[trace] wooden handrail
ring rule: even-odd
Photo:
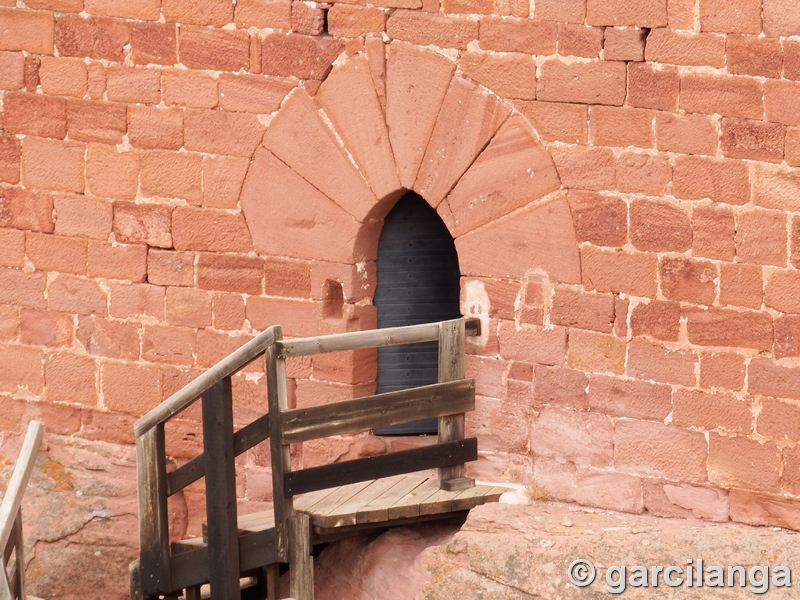
[[[135,422],[140,518],[140,561],[131,568],[132,592],[137,599],[167,594],[191,585],[196,593],[202,580],[210,581],[213,593],[226,597],[238,596],[238,575],[242,569],[280,562],[298,563],[297,550],[307,527],[296,523],[292,497],[296,494],[354,482],[438,467],[441,490],[460,490],[475,484],[464,473],[464,463],[477,459],[477,439],[464,436],[464,413],[474,409],[474,382],[464,377],[464,337],[480,335],[480,319],[460,318],[437,323],[283,340],[280,325],[271,327],[237,349]],[[310,407],[289,409],[285,360],[289,357],[436,341],[439,347],[439,384]],[[291,443],[414,420],[419,417],[439,418],[439,439],[437,445],[295,471],[291,467],[289,447]],[[237,532],[234,457],[266,439],[270,440],[275,526],[266,538],[260,534],[245,544]],[[167,498],[202,477],[206,477],[208,542],[192,560],[180,553],[173,555],[170,551]],[[268,410],[260,417],[237,432],[233,431],[231,376],[260,355],[265,359]],[[203,452],[168,474],[166,470],[165,422],[202,398]],[[299,596],[309,599],[308,589]]]
[[[0,508],[0,579],[0,600],[26,600],[24,546],[22,531],[21,502],[31,474],[43,435],[43,428],[40,422],[34,420],[29,423],[25,438]],[[12,570],[10,580],[6,569],[8,560],[13,550],[15,554],[15,565]]]
[[[0,508],[0,548],[5,548],[13,531],[15,518],[19,510],[26,487],[35,463],[35,458],[39,448],[43,434],[42,424],[34,419],[29,424],[25,438],[15,467]]]
[[[279,354],[282,358],[305,356],[333,352],[435,341],[439,340],[439,323],[427,323],[418,325],[386,328],[373,330],[333,334],[297,339],[287,339],[279,342],[280,350]],[[466,336],[480,336],[480,320],[476,318],[465,318]]]
[[[275,327],[270,327],[217,363],[136,421],[134,425],[135,436],[139,437],[155,426],[163,423],[176,414],[189,406],[203,394],[221,380],[233,374],[255,358],[264,353],[269,346],[275,341],[274,333]]]

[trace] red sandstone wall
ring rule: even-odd
[[[135,552],[132,421],[257,331],[278,321],[291,336],[373,327],[371,249],[379,230],[366,214],[329,237],[296,237],[281,256],[241,210],[241,188],[263,135],[287,95],[299,86],[313,96],[339,56],[369,55],[378,98],[387,107],[382,40],[429,46],[457,64],[457,74],[497,93],[500,110],[522,114],[552,158],[573,222],[553,221],[559,239],[578,239],[579,277],[531,263],[447,220],[470,211],[440,189],[440,212],[453,230],[463,259],[465,312],[485,316],[489,334],[467,363],[479,389],[478,409],[469,422],[483,449],[476,476],[542,485],[552,497],[614,509],[800,527],[800,274],[800,171],[800,14],[793,0],[535,0],[397,0],[332,3],[326,30],[321,7],[285,0],[44,0],[0,0],[0,422],[5,456],[14,457],[26,419],[41,418],[50,433],[32,515],[32,593],[87,598],[81,577],[100,551],[113,553],[105,586],[105,597],[125,597],[125,564]],[[369,354],[356,359],[323,357],[289,366],[298,402],[370,393],[375,371]],[[267,455],[255,450],[244,456],[238,475],[240,496],[251,502],[269,501]],[[308,447],[296,457],[307,464],[384,450],[384,441],[365,437]],[[262,409],[264,380],[258,365],[234,380],[240,424]],[[177,462],[200,451],[196,414],[188,414],[168,428],[168,449]],[[199,488],[175,502],[176,533],[197,531],[203,513]],[[421,160],[427,138],[393,148],[396,159]],[[360,251],[349,238],[338,247],[336,233],[358,231]],[[506,240],[507,224],[482,228]],[[281,138],[263,144],[279,154]],[[479,144],[455,179],[484,148]],[[512,234],[525,237],[526,220]]]

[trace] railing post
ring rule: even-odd
[[[277,554],[282,562],[288,562],[288,543],[287,520],[293,513],[293,498],[285,496],[284,474],[291,471],[290,446],[281,444],[282,411],[288,409],[288,402],[286,386],[285,359],[278,352],[278,344],[282,337],[281,327],[277,326],[273,328],[275,342],[266,349],[266,363],[271,457],[273,488],[273,500],[276,532],[278,537]]]
[[[158,424],[136,438],[139,516],[140,558],[139,570],[142,595],[146,598],[170,591],[170,570],[169,531],[167,505],[165,442],[163,424]]]
[[[203,439],[205,463],[209,574],[212,595],[215,600],[234,600],[240,597],[239,574],[239,556],[233,436],[233,420],[231,382],[230,377],[226,377],[202,394]]]
[[[312,555],[310,518],[307,514],[297,513],[289,518],[290,573],[290,594],[294,600],[314,600],[313,559]]]
[[[18,510],[14,525],[13,535],[15,551],[15,570],[16,578],[14,582],[14,588],[12,592],[15,596],[21,600],[27,600],[25,578],[24,541],[22,531],[22,510],[20,506]]]
[[[464,354],[465,334],[465,322],[462,318],[439,323],[438,379],[440,383],[463,379],[465,375],[465,358]],[[465,416],[463,412],[459,414],[439,417],[438,426],[438,442],[442,443],[465,439]],[[463,464],[439,468],[439,480],[441,489],[453,491],[474,486],[474,480],[465,476],[465,465]]]

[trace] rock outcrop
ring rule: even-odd
[[[473,509],[462,529],[429,526],[396,529],[378,536],[349,539],[331,545],[322,552],[315,565],[317,598],[328,600],[453,600],[596,599],[609,597],[609,587],[620,590],[620,569],[612,571],[611,585],[605,580],[610,566],[626,567],[625,588],[639,598],[729,598],[750,597],[765,585],[761,579],[764,568],[750,574],[752,567],[769,567],[768,586],[771,598],[796,598],[792,588],[775,585],[787,583],[786,574],[775,567],[783,566],[800,570],[800,533],[786,530],[731,524],[714,524],[703,521],[670,519],[602,511],[565,504],[544,503],[529,505],[488,504]],[[570,583],[566,570],[576,558],[590,560],[597,568],[594,583],[581,589]],[[729,564],[745,567],[745,586],[740,588],[737,574],[734,587],[709,588],[714,581],[713,566],[721,566],[726,574]],[[665,584],[664,572],[657,573],[658,587],[652,586],[652,566],[679,566],[684,574],[672,572],[669,579],[686,578],[687,566],[692,565],[693,587],[684,582],[675,587]],[[646,567],[649,586],[633,588],[643,577],[631,569],[635,566]],[[697,587],[696,573],[701,558],[707,580],[703,588]]]

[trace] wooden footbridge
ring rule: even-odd
[[[137,600],[184,596],[188,600],[199,599],[206,583],[214,600],[279,598],[278,581],[281,565],[289,565],[291,596],[297,600],[313,600],[313,545],[362,532],[424,521],[463,518],[473,506],[498,499],[504,488],[477,485],[465,475],[465,462],[477,459],[477,439],[464,437],[464,413],[474,408],[474,382],[464,376],[464,336],[480,334],[478,319],[458,319],[444,322],[299,339],[283,339],[279,326],[271,327],[217,364],[136,422],[140,541],[140,558],[131,565],[131,597]],[[430,341],[439,341],[439,383],[329,404],[290,409],[287,402],[285,358]],[[291,470],[289,444],[438,416],[438,444],[296,471]],[[234,457],[269,438],[274,502],[273,511],[237,517]],[[230,376],[262,354],[266,357],[268,413],[234,432]],[[198,399],[202,398],[203,453],[170,472],[166,470],[164,423]],[[206,486],[207,536],[198,539],[169,540],[167,498],[204,476]],[[256,584],[243,592],[241,578],[247,578]],[[414,474],[438,468],[438,477]]]

